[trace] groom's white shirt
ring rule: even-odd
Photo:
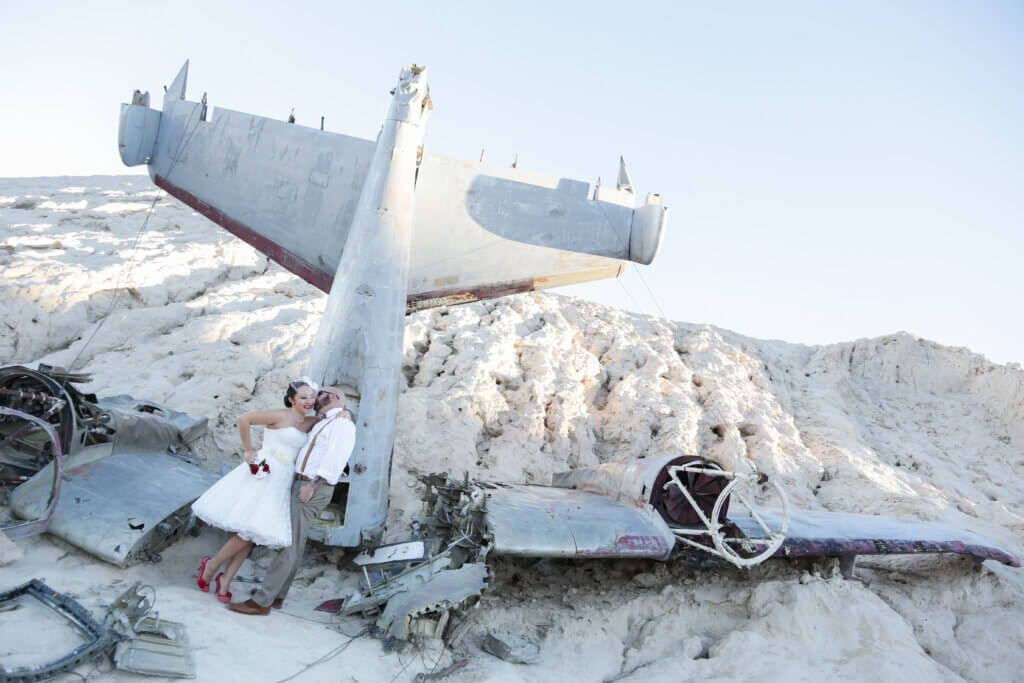
[[[341,476],[354,448],[355,436],[355,425],[341,414],[345,408],[336,408],[325,413],[324,419],[309,432],[306,443],[300,451],[295,463],[295,471],[309,477],[319,477],[332,485],[336,484]],[[303,472],[302,466],[308,451],[309,455]]]

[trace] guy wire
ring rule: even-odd
[[[121,282],[132,274],[139,257],[134,253],[144,232],[156,204],[165,194],[163,190],[159,190],[153,199],[147,211],[144,219],[134,238],[131,248],[133,255],[129,262],[129,266],[126,272],[120,275],[114,288],[114,295],[105,313],[100,317],[99,322],[68,366],[66,374],[61,384],[62,389],[65,389],[75,366],[84,351],[92,342],[98,332],[112,313],[118,302],[122,291]],[[188,133],[179,144],[167,173],[167,178],[171,175],[197,128],[201,117],[197,116]],[[197,113],[201,112],[202,107],[198,106],[193,110]]]

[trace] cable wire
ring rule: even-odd
[[[118,303],[122,291],[121,282],[131,276],[138,259],[135,251],[147,226],[155,205],[165,194],[161,189],[154,197],[147,211],[142,224],[136,234],[131,247],[132,255],[127,271],[119,276],[114,288],[114,295],[105,313],[100,317],[99,322],[66,369],[67,373],[61,385],[65,390],[75,365],[81,356],[110,316]],[[191,125],[187,136],[183,136],[179,144],[166,175],[170,176],[195,132],[202,117],[198,116]],[[193,111],[201,113],[202,107],[198,106]]]
[[[625,286],[623,283],[621,278],[617,277],[615,279],[626,294],[633,303],[638,313],[645,314],[642,308],[637,301]]]
[[[657,308],[661,314],[662,318],[667,319],[668,317],[665,313],[650,287],[648,285],[640,270],[638,269],[634,269],[641,281],[644,285],[655,304]]]
[[[307,665],[292,675],[284,679],[280,679],[277,683],[283,683],[290,681],[314,667],[319,665],[335,657],[343,652],[352,642],[370,632],[368,627],[362,631],[351,637],[348,641],[330,651],[317,660]]]

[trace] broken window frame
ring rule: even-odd
[[[53,443],[54,449],[54,472],[48,508],[45,516],[38,519],[19,522],[11,524],[0,526],[0,530],[10,538],[15,539],[24,538],[46,532],[59,500],[61,485],[63,478],[63,453],[61,441],[53,425],[39,418],[17,410],[0,406],[0,415],[10,415],[34,423],[45,431]]]
[[[87,641],[67,654],[48,663],[36,666],[15,668],[10,670],[0,665],[0,679],[7,681],[28,681],[43,680],[72,669],[103,654],[117,642],[117,635],[95,620],[87,609],[67,594],[58,593],[38,579],[33,579],[25,584],[0,594],[0,606],[8,602],[26,595],[35,599],[66,618]]]

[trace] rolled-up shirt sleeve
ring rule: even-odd
[[[319,477],[333,486],[340,479],[353,451],[355,440],[355,425],[345,417],[340,417],[325,427],[326,431],[315,445],[318,457],[313,473],[307,470],[306,475]]]

